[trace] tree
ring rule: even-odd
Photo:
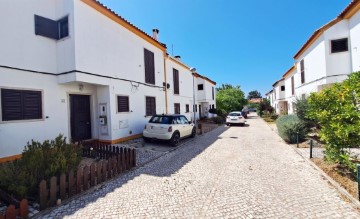
[[[228,84],[224,84],[219,88],[217,88],[217,95],[216,99],[217,111],[219,115],[227,115],[229,112],[237,110],[241,111],[246,104],[247,104],[247,100],[245,98],[244,92],[241,90],[239,85],[235,86],[233,86]]]
[[[326,144],[325,159],[345,166],[354,172],[356,169],[356,165],[351,160],[350,154],[343,148],[359,147],[360,137],[360,89],[360,71],[352,74],[344,82],[335,84],[325,89],[318,93],[312,93],[308,99],[309,109],[307,115],[308,118],[313,119],[321,126],[320,137]]]
[[[250,91],[248,94],[248,95],[247,99],[262,98],[261,93],[259,91],[255,90],[254,91]]]

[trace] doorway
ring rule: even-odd
[[[90,96],[88,95],[76,95],[70,94],[70,114],[71,134],[71,138],[73,141],[77,141],[82,140],[91,139],[91,126],[90,103]]]

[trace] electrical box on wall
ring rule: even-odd
[[[100,103],[99,106],[99,130],[101,135],[108,135],[108,129],[107,112],[107,104],[105,103]]]

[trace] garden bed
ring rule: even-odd
[[[313,158],[312,161],[328,175],[338,183],[349,192],[352,196],[358,200],[359,200],[358,191],[358,185],[356,179],[353,174],[350,173],[339,165],[326,162],[324,160],[317,158]]]

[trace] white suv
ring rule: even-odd
[[[244,125],[246,121],[244,117],[242,116],[242,112],[240,111],[233,111],[235,112],[230,112],[226,118],[226,123],[229,127],[232,124],[239,124],[243,126]]]
[[[181,138],[188,137],[195,137],[196,133],[196,128],[193,123],[189,122],[185,116],[181,115],[175,115],[154,115],[145,126],[143,132],[143,138],[146,143],[152,139],[159,140],[168,140],[172,146],[176,146],[179,142]]]

